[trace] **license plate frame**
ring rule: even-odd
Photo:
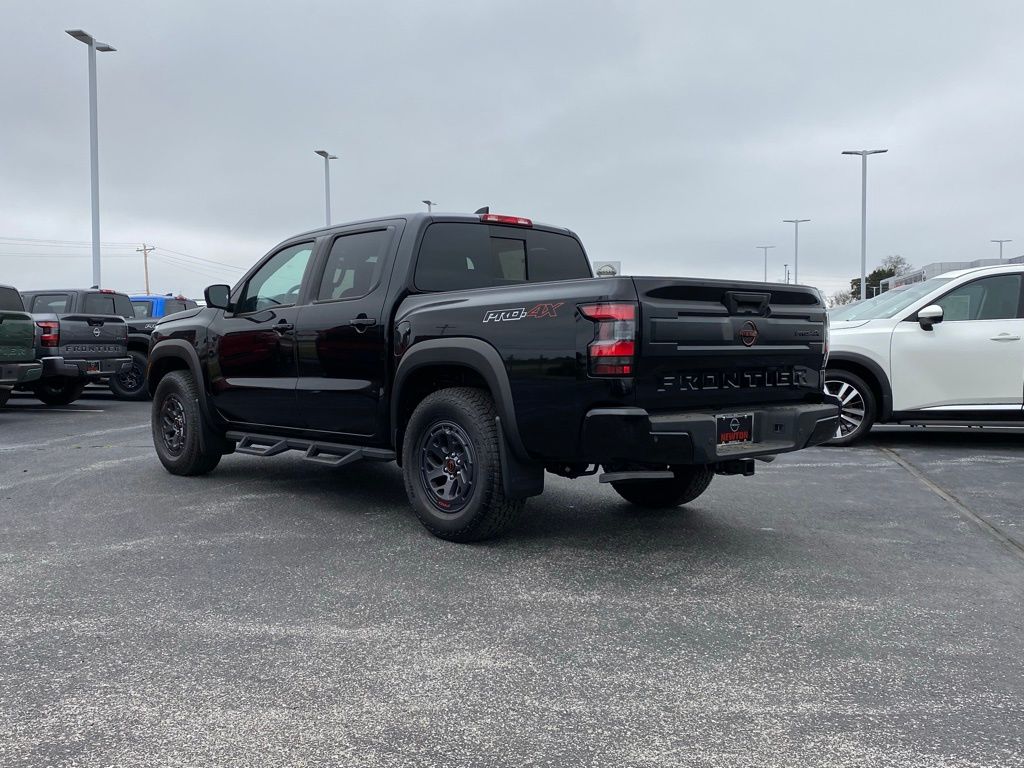
[[[752,444],[754,440],[754,415],[751,411],[742,413],[736,413],[716,415],[716,440],[718,448],[724,448]]]
[[[96,373],[101,371],[101,363],[98,361],[86,361],[84,364],[84,371],[87,373]]]

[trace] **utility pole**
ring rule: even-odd
[[[768,282],[768,250],[774,248],[774,245],[764,245],[755,247],[763,250],[764,256],[764,282]]]
[[[784,283],[787,284],[789,283],[789,274],[788,263],[784,263]]]
[[[794,284],[799,282],[798,259],[798,241],[799,225],[810,221],[810,219],[801,219],[797,218],[792,220],[783,220],[783,223],[794,223],[794,259],[793,280]]]
[[[144,261],[145,287],[146,295],[150,294],[150,288],[148,266],[148,253],[157,248],[154,246],[148,247],[144,242],[141,248],[137,248],[135,252],[142,252]]]
[[[432,212],[432,206],[438,204],[435,202],[428,199],[421,200],[427,207],[428,213]]]
[[[1002,240],[990,240],[994,243],[998,243],[999,247],[999,259],[1001,263],[1003,260],[1003,244],[1013,241],[1009,239],[1004,239]]]

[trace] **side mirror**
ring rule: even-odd
[[[934,325],[943,321],[944,313],[943,308],[938,305],[929,305],[918,311],[917,318],[920,325],[923,330],[930,331]]]
[[[207,306],[226,310],[230,309],[230,286],[223,284],[216,284],[207,287],[204,291],[204,295]]]

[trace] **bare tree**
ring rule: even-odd
[[[834,293],[827,298],[827,304],[829,308],[832,308],[852,303],[860,297],[854,297],[850,291],[840,290]]]
[[[893,276],[897,276],[905,274],[915,269],[905,258],[898,254],[886,256],[881,265],[881,269],[887,271],[891,271]]]

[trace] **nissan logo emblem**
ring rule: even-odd
[[[738,432],[741,426],[739,420],[733,417],[729,425],[732,432]]]
[[[92,330],[93,334],[95,337],[99,337],[101,333],[101,329],[98,327],[94,327]]]
[[[756,343],[759,337],[759,332],[756,325],[751,321],[746,321],[739,332],[739,336],[744,346],[751,347]]]

